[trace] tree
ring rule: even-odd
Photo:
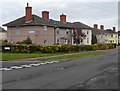
[[[73,40],[75,44],[76,42],[76,45],[80,44],[83,40],[83,38],[87,37],[86,36],[82,31],[82,29],[80,28],[75,28],[73,31]]]
[[[26,44],[32,44],[32,41],[30,37],[28,36],[26,40],[25,39]]]
[[[91,42],[92,44],[96,44],[97,42],[97,37],[93,34],[92,33],[92,38]]]
[[[28,35],[27,39],[20,42],[18,40],[17,44],[32,44],[32,41],[30,37]]]

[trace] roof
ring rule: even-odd
[[[116,33],[117,34],[119,32],[116,32],[110,29],[105,30],[106,33],[112,33],[112,34]]]
[[[48,21],[54,24],[54,27],[67,28],[73,28],[73,24],[69,22],[65,22],[57,21],[51,19]]]
[[[74,28],[79,28],[86,29],[90,29],[92,28],[87,25],[80,22],[74,22],[73,25]]]
[[[1,27],[0,28],[0,32],[6,32],[6,30]]]
[[[41,26],[45,25],[50,26],[54,26],[54,24],[53,24],[47,20],[36,15],[32,15],[32,21],[30,22],[26,22],[25,20],[25,16],[22,17],[13,21],[3,25],[4,26],[12,27],[19,26],[23,26],[34,25],[38,26],[36,25],[43,25]]]
[[[74,28],[72,29],[76,28],[87,29],[91,29],[93,34],[98,35],[96,34],[101,34],[106,33],[110,31],[108,31],[106,32],[106,31],[98,29],[92,28],[89,26],[80,22],[76,22],[70,23],[72,22],[66,22],[56,21],[51,19],[47,20],[36,15],[32,15],[32,21],[28,22],[25,21],[25,16],[24,16],[13,21],[3,25],[4,26],[10,27],[21,26],[49,26],[63,28]]]
[[[32,25],[30,26],[34,25],[32,26],[37,25],[35,26],[40,25],[41,25],[44,26],[42,25],[51,26],[63,28],[77,28],[75,27],[80,28],[88,28],[86,29],[90,28],[90,27],[80,22],[76,22],[72,23],[70,22],[66,22],[56,21],[51,19],[47,20],[36,15],[32,15],[32,21],[27,23],[26,21],[25,23],[25,16],[24,16],[13,21],[3,25],[4,26],[10,27],[21,26],[25,26]]]

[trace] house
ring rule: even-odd
[[[117,38],[118,34],[117,36],[118,33],[116,32],[114,31],[116,31],[114,26],[113,29],[114,30],[109,29],[105,30],[104,27],[104,25],[100,25],[100,29],[98,29],[98,25],[96,24],[94,24],[94,28],[92,28],[92,32],[95,36],[96,34],[97,39],[97,43],[116,43],[117,44],[118,39]],[[113,37],[112,38],[112,36],[113,36]]]
[[[29,36],[34,44],[46,45],[61,44],[61,45],[66,44],[75,44],[73,38],[73,32],[76,31],[76,30],[81,32],[82,29],[83,32],[86,36],[81,40],[84,40],[80,42],[83,42],[78,44],[90,45],[91,43],[91,29],[87,28],[86,29],[86,25],[82,23],[75,23],[67,22],[66,19],[66,15],[62,14],[61,16],[60,14],[60,21],[56,21],[56,20],[49,19],[49,12],[47,11],[42,11],[42,17],[40,17],[36,15],[32,14],[32,6],[31,8],[27,2],[27,7],[25,9],[25,16],[22,17],[13,21],[3,25],[3,26],[7,26],[7,38],[8,42],[17,43],[18,41],[22,41],[26,39],[27,39],[28,35]],[[81,30],[77,30],[79,27]]]
[[[92,40],[92,30],[91,27],[89,27],[89,26],[80,22],[74,22],[73,25],[74,26],[74,31],[77,31],[76,33],[78,33],[76,35],[79,34],[81,38],[80,38],[80,42],[79,43],[80,45],[91,45],[91,40]],[[74,40],[74,37],[72,37],[72,40],[73,42],[72,42],[72,45],[76,45],[75,40]],[[78,32],[78,31],[81,31],[81,32]],[[79,33],[80,33],[80,34]],[[76,36],[75,36],[76,37]]]
[[[104,27],[105,26],[101,25],[99,30],[98,28],[98,24],[94,24],[93,28],[92,29],[92,33],[95,37],[96,35],[97,41],[97,43],[104,43],[104,37],[105,33],[104,31]]]
[[[7,31],[1,27],[0,28],[0,40],[6,40],[7,38]]]
[[[120,31],[118,31],[118,44],[120,47]]]
[[[118,44],[118,34],[115,29],[115,28],[114,26],[112,30],[110,29],[105,30],[106,34],[107,32],[108,38],[108,43],[114,43]]]

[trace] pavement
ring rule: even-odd
[[[88,79],[89,79],[104,71],[105,69],[112,68],[113,66],[113,64],[117,64],[118,62],[118,49],[116,48],[117,49],[105,50],[99,50],[102,51],[106,51],[107,53],[103,55],[93,56],[86,57],[84,58],[80,58],[70,59],[66,61],[62,61],[51,63],[47,63],[44,65],[35,66],[22,69],[18,69],[7,71],[2,71],[2,81],[1,86],[2,84],[3,89],[68,89],[72,87],[81,83],[82,83]]]

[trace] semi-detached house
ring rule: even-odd
[[[3,41],[7,39],[7,31],[1,27],[0,28],[0,41],[3,40]]]
[[[47,11],[43,11],[42,13],[42,17],[40,17],[34,14],[32,14],[32,7],[30,7],[27,3],[27,7],[25,9],[25,16],[22,17],[13,21],[3,25],[3,26],[7,26],[7,37],[8,42],[17,43],[18,41],[22,41],[26,39],[29,36],[34,44],[47,45],[52,45],[57,43],[62,45],[65,44],[75,45],[76,43],[74,41],[73,36],[73,32],[78,31],[82,31],[82,32],[85,36],[85,37],[81,39],[84,41],[80,41],[79,45],[90,45],[91,43],[92,32],[91,28],[84,24],[80,22],[73,22],[75,23],[67,22],[66,19],[66,15],[62,14],[61,16],[60,14],[60,21],[56,21],[56,20],[49,19],[49,12]]]
[[[94,28],[92,28],[92,34],[94,34],[97,38],[97,43],[114,43],[118,44],[118,33],[116,32],[116,28],[114,27],[111,29],[106,29],[105,31],[104,26],[105,25],[100,25],[100,29],[98,29],[98,24],[94,24]]]

